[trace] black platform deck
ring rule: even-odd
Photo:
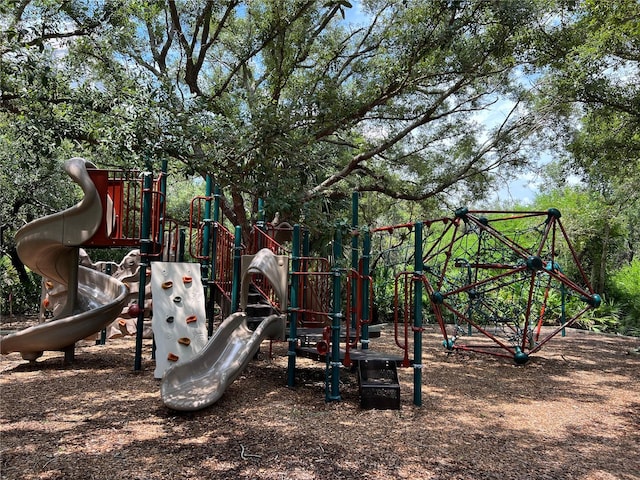
[[[402,366],[403,361],[403,357],[399,355],[390,354],[372,349],[368,349],[364,350],[360,349],[354,349],[349,351],[350,358],[353,362],[357,362],[361,360],[384,360],[393,362],[398,366]],[[317,361],[326,362],[327,358],[326,354],[320,354],[314,346],[301,346],[296,349],[296,354],[301,357],[308,358]],[[347,352],[343,349],[340,350],[340,360],[343,361]],[[413,365],[413,360],[410,358],[410,364]],[[329,356],[331,356],[331,352],[329,352]]]

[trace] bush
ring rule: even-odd
[[[0,311],[2,315],[17,314],[27,314],[38,313],[41,288],[39,276],[31,272],[28,273],[30,281],[26,284],[21,283],[17,274],[8,257],[0,257]]]
[[[596,332],[611,333],[620,333],[622,313],[620,306],[613,299],[607,298],[603,298],[601,305],[597,308],[587,311],[584,315],[580,317],[576,323],[577,327]]]
[[[611,297],[615,299],[620,308],[621,313],[619,333],[629,335],[640,336],[640,260],[634,260],[633,262],[623,267],[612,275],[609,280],[609,288]]]

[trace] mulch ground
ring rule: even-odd
[[[159,381],[154,379],[149,340],[145,340],[143,371],[133,372],[135,339],[127,337],[109,341],[105,347],[83,342],[77,347],[75,363],[65,366],[61,352],[47,352],[34,366],[22,360],[18,353],[2,357],[0,365],[0,438],[2,479],[276,479],[599,479],[640,480],[640,339],[569,330],[567,337],[554,339],[525,366],[514,366],[510,361],[477,354],[446,354],[434,329],[426,330],[421,407],[414,406],[413,369],[400,369],[401,405],[400,410],[361,410],[356,376],[344,367],[341,376],[341,402],[325,402],[324,364],[298,358],[295,388],[286,388],[287,348],[285,343],[274,343],[270,357],[268,341],[263,344],[261,353],[215,405],[195,413],[179,413],[165,408],[159,394]],[[371,348],[392,343],[385,330]]]

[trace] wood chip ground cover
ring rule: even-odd
[[[324,402],[324,364],[298,358],[295,388],[286,388],[287,345],[274,342],[270,358],[268,341],[264,343],[259,358],[253,361],[217,404],[200,412],[180,413],[167,409],[160,400],[159,381],[154,379],[150,340],[145,340],[143,372],[133,372],[135,339],[129,337],[109,341],[106,346],[79,343],[73,365],[64,365],[62,352],[48,352],[34,366],[22,360],[18,353],[2,357],[0,365],[0,479],[105,479],[368,479],[524,479],[640,480],[640,339],[600,335],[570,329],[567,337],[554,339],[524,367],[515,366],[509,361],[480,355],[444,353],[434,328],[425,331],[421,407],[413,406],[413,369],[400,369],[401,410],[360,410],[357,377],[345,367],[341,374],[341,402]],[[389,349],[393,341],[385,330],[372,348]]]

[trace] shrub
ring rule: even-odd
[[[609,286],[610,294],[616,301],[622,312],[619,333],[640,336],[640,260],[634,260],[633,262],[623,267],[612,275],[609,280]]]
[[[17,273],[11,263],[9,258],[5,256],[0,258],[0,312],[4,315],[37,313],[39,304],[40,293],[41,289],[40,284],[40,277],[28,271],[29,281],[26,285],[20,282]]]

